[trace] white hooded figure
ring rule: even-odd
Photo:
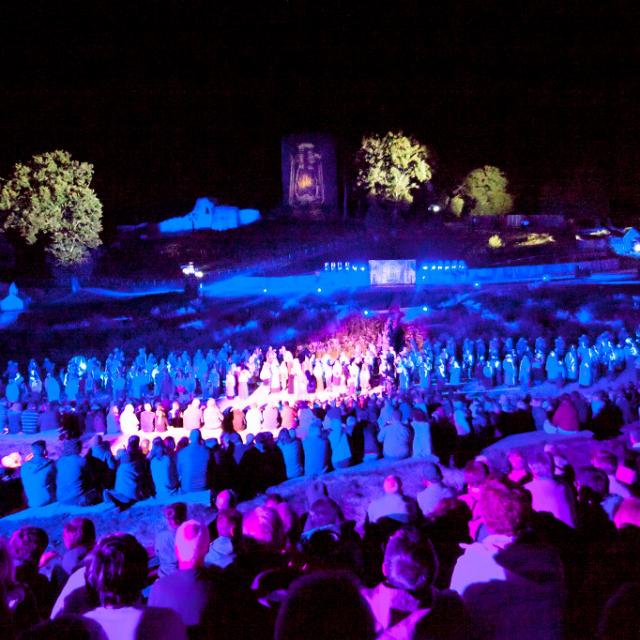
[[[137,434],[139,427],[139,420],[135,413],[133,404],[129,403],[125,405],[125,406],[120,416],[120,427],[123,434],[128,435],[133,435]]]

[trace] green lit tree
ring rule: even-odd
[[[366,193],[379,204],[391,207],[393,220],[396,220],[401,209],[413,202],[413,194],[421,185],[430,181],[432,174],[432,167],[429,160],[429,151],[427,147],[416,140],[399,132],[388,132],[384,136],[374,135],[363,138],[361,147],[357,155],[357,185],[366,190]]]
[[[71,267],[83,264],[88,260],[91,250],[102,244],[99,236],[102,229],[102,204],[90,185],[93,175],[93,165],[73,160],[67,151],[58,150],[34,156],[29,162],[16,164],[10,178],[2,181],[0,193],[0,208],[5,214],[3,226],[6,231],[11,230],[29,245],[41,241],[58,266]]]
[[[513,197],[508,191],[508,181],[505,174],[495,166],[486,165],[470,172],[459,187],[455,190],[450,206],[454,214],[461,215],[464,207],[460,206],[462,201],[472,215],[483,216],[500,215],[508,213],[513,210]]]

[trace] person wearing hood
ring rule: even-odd
[[[28,507],[41,507],[55,501],[55,493],[56,467],[54,462],[47,457],[46,441],[42,440],[38,440],[31,445],[33,457],[22,465],[21,470],[21,477],[24,490],[27,500]]]
[[[329,468],[331,453],[330,443],[322,431],[322,426],[320,420],[316,419],[309,427],[308,435],[303,442],[304,460],[304,470],[305,476],[309,476],[326,473]]]
[[[488,535],[480,542],[464,545],[463,555],[457,560],[449,587],[460,595],[470,614],[474,630],[483,638],[536,640],[540,638],[560,640],[563,636],[564,571],[558,553],[551,546],[519,541],[532,518],[530,497],[525,489],[507,480],[492,479],[485,482],[480,491],[479,507]]]

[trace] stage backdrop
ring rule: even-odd
[[[307,212],[311,217],[316,217],[320,213],[333,213],[337,207],[337,192],[335,146],[332,136],[324,134],[311,133],[307,134],[293,134],[282,138],[282,167],[283,203],[291,208],[297,213],[303,215]]]
[[[416,281],[416,260],[369,260],[370,282],[371,286],[411,285],[415,285]]]

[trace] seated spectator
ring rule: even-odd
[[[347,637],[351,640],[371,640],[375,637],[374,622],[369,606],[348,574],[318,572],[301,578],[293,582],[278,614],[274,636],[275,640],[325,640]]]
[[[33,457],[22,465],[20,472],[22,482],[27,501],[28,507],[40,507],[49,504],[55,500],[55,491],[56,469],[55,463],[47,457],[46,441],[42,440],[38,440],[31,445]]]
[[[425,487],[422,491],[417,494],[417,501],[423,516],[428,517],[434,512],[442,499],[452,498],[456,495],[454,490],[444,484],[442,471],[440,467],[433,463],[425,463],[422,470],[423,483]]]
[[[39,418],[39,414],[37,410],[35,402],[30,402],[21,414],[21,424],[22,432],[26,434],[32,434],[40,432]]]
[[[508,453],[507,458],[509,464],[510,470],[507,477],[513,482],[524,485],[531,481],[532,477],[528,466],[526,458],[520,451],[513,450]]]
[[[412,440],[413,436],[411,428],[401,422],[401,415],[399,410],[393,409],[390,420],[381,427],[378,436],[378,440],[382,445],[382,454],[385,459],[394,460],[400,460],[411,456],[412,450]]]
[[[606,474],[602,470],[589,466],[578,467],[576,474],[575,485],[577,493],[576,516],[577,529],[582,533],[582,541],[585,546],[592,545],[596,550],[602,545],[608,545],[612,543],[615,529],[611,520],[605,509],[605,502],[609,495],[609,484]]]
[[[96,486],[101,489],[112,488],[115,476],[116,462],[109,445],[103,438],[102,434],[96,434],[91,441],[90,447],[86,455],[90,474],[94,479]]]
[[[618,457],[610,451],[604,450],[599,450],[592,458],[592,463],[595,468],[603,470],[607,475],[609,482],[609,494],[620,496],[624,500],[632,495],[629,487],[618,479],[616,475],[619,467]]]
[[[463,473],[465,483],[467,488],[466,492],[458,496],[458,500],[464,502],[469,508],[472,516],[469,522],[469,534],[472,540],[476,540],[480,528],[482,524],[482,519],[479,511],[478,504],[481,488],[484,483],[489,476],[489,468],[484,462],[477,460],[466,463]]]
[[[208,478],[211,453],[207,446],[203,443],[201,433],[199,428],[193,428],[190,433],[188,445],[178,453],[177,460],[177,468],[181,486],[183,491],[187,492],[203,490],[208,487]]]
[[[83,615],[99,624],[108,640],[118,640],[138,638],[154,638],[154,640],[186,640],[186,632],[184,624],[178,615],[170,609],[143,606],[141,593],[147,582],[148,558],[145,549],[132,535],[126,534],[109,535],[102,539],[97,546],[88,571],[88,583],[97,592],[101,605]]]
[[[242,515],[236,509],[228,508],[219,511],[215,522],[218,535],[211,543],[204,560],[206,566],[213,566],[224,569],[233,563],[237,555],[236,546],[239,535],[242,525]]]
[[[411,414],[411,424],[414,436],[413,439],[412,455],[414,458],[429,457],[432,455],[431,432],[431,427],[429,421],[425,412],[418,408],[413,408]]]
[[[140,450],[140,441],[138,436],[129,436],[127,448],[118,460],[114,490],[104,490],[104,499],[121,509],[125,509],[137,501],[146,499],[151,495],[152,483],[150,475],[148,462]]]
[[[184,429],[190,432],[194,430],[199,430],[202,426],[202,409],[200,405],[200,398],[194,398],[186,409],[184,410],[182,418]]]
[[[442,592],[433,587],[438,570],[438,561],[430,541],[415,529],[400,529],[391,536],[385,548],[382,570],[385,580],[374,588],[363,591],[376,621],[377,633],[389,632],[390,637],[414,637],[459,639],[470,637],[464,607],[459,596],[453,592]]]
[[[482,638],[559,639],[563,637],[562,623],[564,595],[563,568],[557,552],[549,546],[521,542],[517,539],[523,533],[531,518],[531,503],[529,495],[525,489],[506,480],[487,480],[483,485],[479,497],[479,509],[489,534],[482,541],[468,545],[456,564],[451,581],[451,588],[459,593],[468,609],[477,635]]]
[[[290,479],[302,476],[304,472],[303,447],[301,440],[296,436],[296,432],[293,428],[292,430],[282,429],[278,435],[277,444],[282,454],[284,461],[287,479]]]
[[[532,499],[532,507],[534,511],[551,513],[556,518],[571,527],[576,527],[576,511],[575,496],[571,487],[566,483],[554,478],[554,469],[553,458],[547,453],[539,453],[528,463],[534,479],[524,486],[530,492]]]
[[[316,419],[309,427],[308,436],[303,440],[304,460],[304,470],[305,476],[311,476],[326,473],[329,468],[331,453],[329,441],[322,431],[320,421]]]
[[[167,528],[157,533],[155,537],[154,550],[159,563],[158,572],[159,578],[171,574],[178,569],[178,561],[175,550],[175,533],[181,524],[187,520],[187,507],[185,503],[178,502],[167,506],[164,510],[164,515],[167,526]]]
[[[10,549],[5,541],[0,537],[0,630],[3,639],[11,640],[21,632],[25,630],[41,619],[34,598],[28,587],[16,581],[15,576],[14,564]]]
[[[82,445],[79,440],[66,440],[64,443],[63,454],[56,462],[57,478],[56,498],[62,504],[84,506],[95,504],[100,500],[100,496],[94,484],[94,480],[90,474],[90,467],[86,458],[81,456]]]
[[[140,414],[139,418],[140,426],[140,430],[145,433],[152,433],[155,429],[155,414],[152,408],[151,403],[145,403],[143,410]]]
[[[402,482],[400,478],[396,476],[390,475],[385,478],[383,485],[384,495],[372,501],[367,510],[367,515],[368,521],[374,523],[383,518],[388,518],[403,523],[417,522],[419,511],[418,505],[415,500],[404,495],[402,491]]]
[[[175,494],[179,491],[179,480],[176,465],[175,456],[169,455],[166,451],[162,438],[158,437],[154,439],[152,447],[148,457],[149,461],[150,471],[156,497],[161,498],[165,498]]]
[[[327,428],[329,442],[331,446],[331,462],[334,469],[346,468],[350,466],[352,455],[346,428],[343,424],[340,416],[329,418],[328,415],[325,419],[325,425]]]
[[[62,540],[66,550],[62,557],[61,566],[67,577],[78,569],[82,564],[86,556],[91,552],[95,545],[96,539],[96,532],[94,522],[88,518],[80,517],[76,517],[64,524]]]
[[[580,428],[580,422],[578,413],[569,394],[564,394],[560,397],[558,405],[551,419],[551,423],[561,432],[577,432]]]
[[[25,526],[14,532],[9,541],[9,545],[14,561],[16,581],[26,586],[34,597],[39,619],[44,619],[48,618],[53,601],[53,591],[49,580],[39,572],[40,561],[48,546],[49,538],[46,532],[41,528],[30,526]]]
[[[204,569],[205,557],[209,548],[209,534],[206,525],[194,520],[188,520],[180,525],[176,532],[175,546],[178,563],[178,570],[157,580],[151,587],[148,602],[149,606],[164,607],[170,608],[178,614],[187,628],[193,632],[204,622],[203,617],[207,608],[215,608],[213,581]]]
[[[135,412],[133,404],[127,403],[119,417],[119,425],[122,433],[129,436],[137,434],[139,427],[139,420]],[[114,424],[112,428],[116,428]]]

